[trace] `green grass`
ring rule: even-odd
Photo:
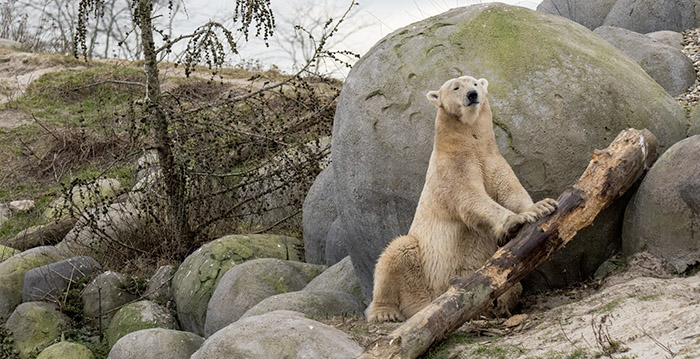
[[[453,349],[456,345],[465,344],[474,344],[478,342],[476,338],[470,335],[463,333],[457,332],[448,337],[444,340],[437,344],[430,347],[430,349],[420,358],[425,359],[438,359],[447,357],[449,350]]]
[[[30,113],[54,126],[61,125],[96,127],[122,110],[133,101],[143,96],[144,90],[141,86],[110,82],[111,81],[138,82],[142,81],[143,73],[140,69],[101,64],[97,64],[90,68],[77,70],[70,69],[45,74],[30,84],[23,96],[4,105],[5,108],[12,108]]]

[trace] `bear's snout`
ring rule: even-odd
[[[474,90],[472,90],[467,93],[467,102],[468,100],[467,106],[473,106],[479,104],[479,100],[478,102],[479,97],[478,92]]]

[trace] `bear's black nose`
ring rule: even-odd
[[[479,102],[478,101],[478,95],[477,91],[473,90],[472,90],[467,93],[467,98],[470,104]]]

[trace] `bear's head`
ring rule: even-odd
[[[485,79],[476,79],[470,76],[463,76],[451,79],[445,82],[438,91],[429,91],[426,98],[437,107],[456,117],[465,124],[471,124],[477,117],[484,106],[488,106],[487,93],[488,81]]]

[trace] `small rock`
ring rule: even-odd
[[[18,233],[15,237],[8,239],[3,239],[1,243],[20,250],[25,250],[39,246],[53,245],[59,243],[72,228],[75,225],[76,219],[70,218],[42,225],[34,226],[26,229]]]
[[[16,201],[11,201],[8,205],[11,210],[15,212],[25,212],[35,208],[35,202],[32,200],[18,200]]]
[[[241,317],[241,319],[279,310],[288,310],[302,313],[308,317],[319,318],[326,318],[345,315],[352,316],[363,316],[365,305],[356,297],[347,293],[339,291],[311,291],[304,290],[300,291],[278,294],[264,299],[248,310]]]
[[[84,306],[84,315],[89,318],[98,318],[102,312],[102,327],[107,328],[112,318],[116,313],[115,309],[137,299],[137,296],[124,290],[126,284],[127,278],[122,274],[110,271],[108,271],[99,275],[83,289],[82,298]]]
[[[11,210],[7,204],[0,203],[0,225],[9,220],[12,216]]]
[[[346,256],[343,260],[330,267],[318,276],[311,280],[304,289],[306,291],[341,291],[352,295],[362,300],[364,299],[361,289],[360,284],[354,269],[350,256]]]
[[[173,297],[171,281],[175,272],[175,268],[171,265],[166,265],[158,268],[154,274],[150,279],[146,291],[146,297],[150,300],[165,303],[173,301]]]

